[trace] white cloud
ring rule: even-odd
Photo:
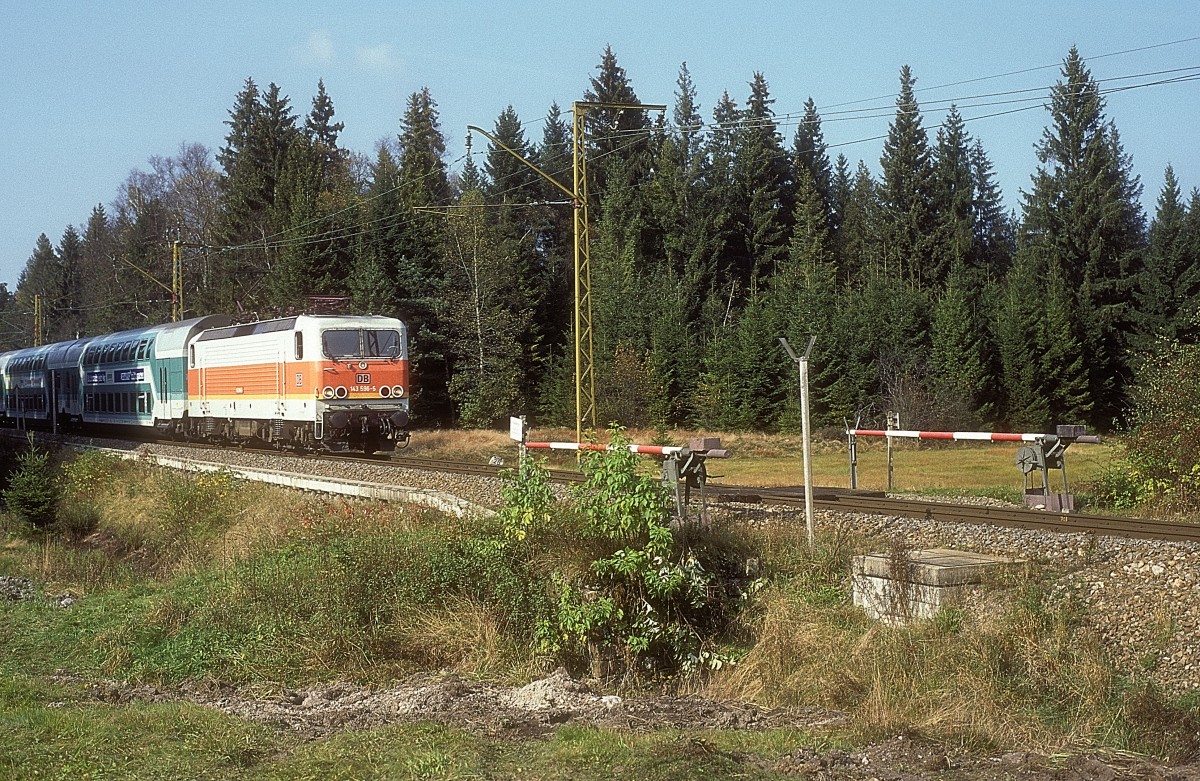
[[[360,64],[378,70],[389,70],[395,67],[397,63],[392,54],[390,44],[381,44],[373,47],[363,47],[358,50],[357,57]]]
[[[307,62],[319,64],[330,64],[334,58],[334,44],[328,33],[324,31],[317,31],[312,33],[306,42],[297,49],[301,59]]]

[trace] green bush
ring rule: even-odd
[[[612,450],[588,453],[582,466],[586,481],[561,508],[543,488],[545,477],[537,464],[526,464],[516,484],[505,491],[506,505],[500,516],[511,541],[526,541],[526,534],[554,518],[560,525],[579,517],[584,544],[596,554],[581,572],[560,563],[552,572],[556,604],[553,617],[538,624],[539,648],[575,669],[590,660],[594,672],[629,670],[653,674],[687,672],[722,664],[724,659],[714,651],[713,637],[723,623],[725,594],[711,568],[716,559],[699,545],[686,545],[677,539],[670,525],[668,497],[659,480],[639,474],[640,459],[625,447],[628,441],[619,430],[614,433]]]

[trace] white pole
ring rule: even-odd
[[[805,509],[807,536],[810,549],[815,546],[812,492],[812,483],[809,402],[808,373],[808,359],[815,342],[815,336],[810,336],[807,347],[802,356],[797,356],[786,339],[780,336],[779,340],[791,359],[797,364],[799,372],[802,426],[802,446],[804,475]]]
[[[808,370],[808,350],[799,361],[799,368],[801,391],[802,437],[803,463],[804,467],[805,507],[807,538],[810,549],[814,547],[814,526],[812,488],[813,483],[810,453],[810,426],[809,403]],[[810,339],[809,350],[811,350],[812,340]]]

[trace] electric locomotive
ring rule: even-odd
[[[182,425],[185,436],[238,441],[253,439],[297,449],[364,452],[391,451],[409,439],[409,367],[406,326],[401,320],[386,317],[301,315],[204,331],[189,343],[187,413]]]

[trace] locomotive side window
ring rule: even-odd
[[[195,344],[189,346],[189,368],[196,368]]]
[[[295,335],[295,360],[299,361],[303,359],[303,334],[298,331]]]

